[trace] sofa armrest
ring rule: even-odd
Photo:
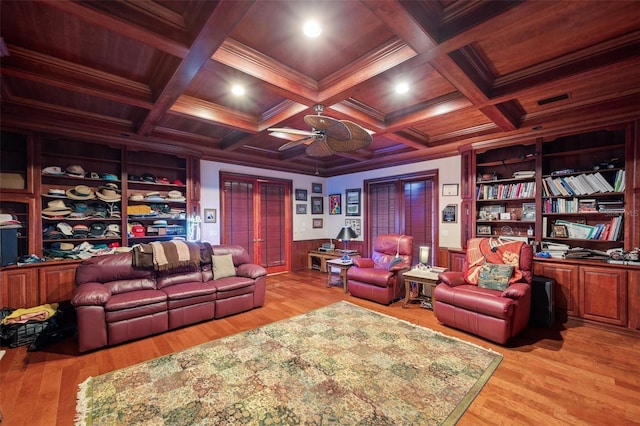
[[[502,292],[501,296],[515,300],[517,300],[526,295],[530,290],[530,285],[523,283],[513,283],[506,289]]]
[[[373,268],[375,265],[373,259],[369,258],[355,257],[357,258],[352,258],[352,261],[354,265],[360,268]]]
[[[76,288],[71,301],[74,306],[93,306],[98,305],[103,306],[110,300],[111,292],[109,288],[100,283],[95,282],[91,283],[86,283]]]
[[[237,266],[236,271],[236,275],[239,276],[254,279],[267,275],[267,272],[265,268],[259,265],[255,264],[248,263],[244,263]]]
[[[449,286],[449,287],[453,287],[461,285],[466,284],[463,273],[458,271],[446,271],[439,274],[438,277],[441,282]]]

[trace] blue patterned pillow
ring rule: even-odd
[[[512,265],[484,263],[480,268],[478,279],[478,286],[484,288],[503,291],[509,286],[509,281],[513,273],[514,268]]]

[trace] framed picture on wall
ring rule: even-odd
[[[442,222],[454,223],[457,222],[457,205],[453,204],[448,205],[443,208],[442,212]]]
[[[216,223],[217,215],[216,209],[206,208],[204,210],[204,222],[207,223]]]
[[[333,195],[329,195],[329,214],[332,215],[338,215],[342,213],[341,204],[341,194],[331,194]]]
[[[324,213],[323,204],[323,198],[321,197],[311,197],[311,214],[322,214]]]
[[[355,231],[358,236],[361,236],[362,232],[361,227],[361,220],[359,219],[345,219],[345,225],[350,227]]]
[[[315,228],[322,228],[323,226],[323,219],[319,218],[314,218],[312,222],[312,227]]]
[[[346,197],[345,195],[346,205],[346,216],[360,216],[361,195],[361,191],[360,187],[355,189],[348,189],[345,191]]]
[[[295,192],[295,200],[300,201],[307,201],[307,190],[305,189],[296,189]]]
[[[317,193],[321,194],[323,190],[322,187],[322,183],[312,183],[312,190],[311,188],[312,193]]]
[[[296,214],[306,214],[307,212],[307,204],[296,204]]]

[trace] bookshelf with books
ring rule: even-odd
[[[475,200],[475,236],[489,236],[522,237],[532,240],[536,238],[536,195],[537,191],[536,170],[537,153],[535,140],[528,144],[490,149],[476,153]]]
[[[609,131],[598,131],[582,134],[562,137],[543,144],[542,151],[542,173],[541,180],[542,202],[542,240],[557,244],[564,244],[570,248],[578,247],[605,252],[612,248],[623,248],[625,237],[625,201],[626,183],[625,161],[626,133],[624,129]]]

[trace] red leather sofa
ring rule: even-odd
[[[243,247],[231,245],[212,246],[202,242],[200,266],[165,272],[157,272],[152,269],[133,268],[132,263],[132,252],[94,257],[81,263],[76,272],[76,288],[71,300],[77,311],[79,351],[83,352],[148,336],[194,323],[223,317],[263,306],[265,300],[266,282],[266,270],[261,266],[252,263]],[[213,280],[211,254],[218,255],[232,254],[236,275]]]
[[[469,241],[464,272],[448,271],[439,274],[440,283],[434,290],[435,305],[434,310],[437,319],[444,324],[479,336],[502,345],[523,330],[528,323],[530,314],[533,252],[529,244],[519,242],[505,243],[497,239],[478,238]],[[515,266],[512,280],[504,291],[480,287],[474,280],[473,264],[487,255],[491,258],[501,257],[508,260]],[[481,250],[492,253],[482,253]],[[502,263],[497,261],[490,263]]]
[[[354,265],[347,271],[348,289],[352,296],[369,300],[384,304],[388,304],[403,297],[405,293],[403,274],[411,268],[414,237],[410,236],[394,234],[382,234],[377,236],[370,258],[356,257],[352,259]]]

